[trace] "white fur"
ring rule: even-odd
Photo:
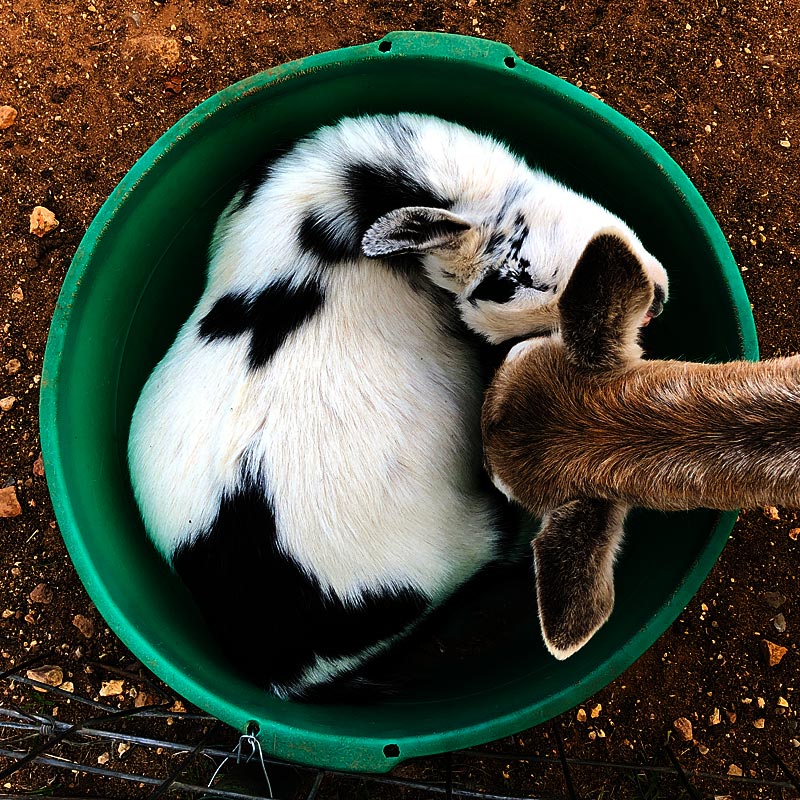
[[[134,489],[150,538],[168,561],[177,547],[209,529],[224,496],[234,493],[243,468],[273,500],[280,545],[331,593],[356,603],[366,590],[412,587],[437,604],[499,553],[489,501],[473,487],[480,458],[479,421],[482,388],[474,350],[441,323],[452,312],[378,261],[356,258],[329,265],[299,246],[296,231],[311,208],[323,208],[335,221],[340,242],[361,241],[341,174],[343,166],[356,160],[377,166],[400,163],[435,191],[455,200],[449,211],[472,227],[422,257],[431,281],[455,294],[464,321],[493,342],[556,324],[555,303],[586,243],[598,229],[611,225],[623,231],[634,250],[657,272],[661,269],[620,219],[527,166],[498,143],[434,118],[401,114],[400,121],[415,133],[414,150],[398,152],[381,118],[350,119],[316,132],[276,164],[249,204],[236,210],[236,197],[215,230],[205,292],[171,348],[146,382],[132,419],[128,456]],[[248,369],[248,336],[203,340],[197,325],[224,294],[254,295],[287,274],[298,284],[312,278],[326,294],[322,310],[289,336],[266,367]],[[470,302],[470,294],[498,265],[484,248],[492,233],[508,234],[520,214],[529,230],[519,254],[529,260],[534,280],[552,280],[555,290],[547,295],[521,285],[510,303]],[[290,691],[325,680],[360,662],[374,647],[362,655],[335,660],[319,658]]]

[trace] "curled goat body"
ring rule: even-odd
[[[266,165],[236,194],[217,224],[210,250],[207,284],[197,306],[142,391],[133,417],[128,452],[133,487],[150,539],[189,588],[222,648],[244,673],[279,696],[304,696],[358,682],[359,666],[409,632],[422,618],[486,565],[504,555],[495,500],[481,487],[480,404],[485,382],[479,350],[463,323],[492,343],[551,327],[557,323],[557,301],[583,248],[600,227],[621,223],[607,211],[531,169],[497,142],[436,118],[403,114],[349,119],[318,131]],[[663,270],[624,225],[626,240],[663,288],[653,314],[667,292]]]
[[[540,535],[534,541],[541,623],[546,643],[555,656],[565,658],[584,644],[609,615],[613,604],[613,561],[621,539],[624,516],[629,506],[669,510],[703,507],[724,510],[746,505],[780,504],[800,507],[800,357],[714,364],[643,360],[637,336],[653,300],[654,287],[638,258],[612,229],[590,241],[559,300],[560,330],[550,336],[527,340],[512,349],[494,378],[485,398],[482,420],[486,465],[496,486],[544,521]]]

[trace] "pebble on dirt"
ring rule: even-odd
[[[61,667],[52,665],[44,665],[38,668],[27,670],[26,675],[28,678],[50,686],[58,686],[64,681],[63,671]]]
[[[54,595],[53,591],[46,583],[40,583],[29,593],[29,598],[32,603],[47,604],[51,603]]]
[[[34,234],[40,238],[56,228],[59,224],[59,220],[55,216],[52,211],[42,206],[36,206],[33,210],[30,216],[30,233]]]
[[[800,536],[800,528],[793,528],[789,530],[788,534],[790,538],[794,541],[798,541],[798,536]]]
[[[8,375],[13,375],[19,372],[22,366],[20,361],[16,358],[12,358],[7,361],[5,365],[5,370]]]
[[[762,639],[760,646],[763,660],[768,667],[773,667],[779,664],[788,651],[787,648],[774,643],[766,639]]]
[[[787,630],[787,625],[785,617],[781,612],[772,619],[773,625],[778,632],[783,633]]]
[[[777,592],[766,592],[762,594],[762,599],[771,607],[777,609],[786,602],[786,597]]]
[[[91,638],[94,634],[94,624],[92,620],[80,614],[74,616],[72,624],[76,627],[85,638]]]
[[[102,697],[116,696],[122,693],[124,684],[124,680],[120,679],[114,679],[112,680],[102,682],[99,694]]]
[[[44,466],[42,454],[40,453],[36,460],[34,462],[32,466],[32,472],[34,476],[39,477],[44,477]]]
[[[22,509],[16,494],[16,489],[13,485],[0,489],[0,517],[15,517],[22,514]]]
[[[678,736],[683,741],[691,741],[693,737],[693,731],[691,722],[686,718],[682,717],[673,721],[673,728]]]
[[[12,126],[16,121],[18,114],[17,110],[13,107],[8,105],[0,105],[0,130],[4,130]]]
[[[3,412],[7,412],[11,410],[16,402],[16,396],[10,395],[0,399],[0,408]]]

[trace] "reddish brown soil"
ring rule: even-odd
[[[651,3],[632,0],[471,0],[453,3],[400,4],[377,0],[314,1],[216,0],[176,2],[0,0],[0,102],[18,109],[18,118],[0,137],[0,397],[16,396],[14,407],[0,414],[0,486],[15,485],[23,513],[0,523],[0,672],[43,650],[68,671],[78,693],[97,695],[101,677],[91,660],[130,666],[134,660],[105,626],[76,578],[60,539],[43,478],[32,473],[38,453],[38,381],[49,322],[59,288],[79,240],[104,198],[145,149],[176,120],[212,93],[259,70],[315,52],[376,39],[391,29],[427,29],[478,35],[507,42],[526,60],[593,92],[652,134],[683,167],[714,211],[739,264],[754,307],[763,355],[786,354],[800,349],[796,321],[800,316],[800,231],[798,227],[800,156],[800,6],[796,0],[763,0]],[[735,765],[746,777],[775,778],[779,772],[768,754],[772,748],[799,774],[800,620],[798,605],[800,542],[789,534],[800,523],[794,513],[780,509],[772,520],[759,509],[744,513],[725,552],[693,602],[650,651],[607,688],[578,708],[559,718],[568,756],[644,763],[659,753],[667,736],[684,766],[723,775]],[[458,773],[462,782],[500,794],[559,785],[555,777],[535,767],[489,763]],[[584,797],[637,797],[631,781],[587,769],[575,774]],[[711,796],[790,797],[791,791],[703,783]],[[61,224],[40,240],[28,232],[29,215],[36,204],[52,209]],[[59,779],[71,792],[122,795],[127,788],[68,775]],[[51,778],[45,770],[19,772],[8,788],[18,791],[41,789]],[[546,728],[521,735],[526,749],[553,755],[555,744]],[[758,651],[763,637],[789,649],[779,666],[765,667]],[[335,781],[326,792],[327,797],[378,796]],[[679,716],[692,721],[694,741],[684,742],[669,731]],[[53,592],[49,603],[31,602],[30,593],[42,582]],[[88,638],[72,622],[78,613],[94,623]],[[768,590],[787,598],[777,611],[762,599]],[[771,620],[780,610],[787,628],[779,633]],[[661,788],[659,797],[678,797],[679,789]],[[20,371],[8,375],[6,363],[17,358]],[[397,790],[381,796],[427,797]],[[422,776],[429,767],[417,765],[405,769]],[[710,724],[716,708],[722,721]]]

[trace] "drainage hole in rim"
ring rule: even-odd
[[[398,745],[394,744],[387,744],[383,749],[384,756],[388,758],[397,758],[400,754],[400,750]]]
[[[384,52],[390,52],[392,44],[391,41],[382,41],[378,46],[379,51]]]
[[[260,731],[260,727],[258,723],[252,720],[247,723],[246,730],[246,734],[249,736],[257,736]]]
[[[516,64],[515,60],[513,57],[509,56],[504,59],[504,63],[506,67],[511,68],[515,68]]]

